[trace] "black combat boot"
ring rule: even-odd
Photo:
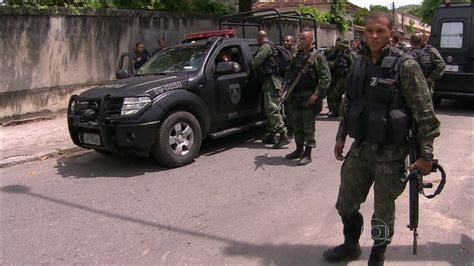
[[[275,149],[280,149],[285,146],[291,143],[291,141],[286,132],[282,133],[280,133],[280,137],[278,143],[277,143],[272,147]]]
[[[272,133],[268,135],[262,140],[263,145],[264,144],[276,144],[278,143],[278,139],[276,135],[276,133]]]
[[[313,147],[307,146],[305,148],[304,154],[303,152],[301,159],[298,161],[297,165],[299,166],[303,166],[308,164],[312,162],[311,154],[312,148]]]
[[[338,262],[346,260],[356,260],[360,257],[361,253],[359,242],[360,237],[363,224],[363,216],[358,212],[350,218],[342,218],[343,223],[344,227],[343,231],[345,239],[343,244],[327,250],[323,253],[323,257],[330,262]]]
[[[384,264],[385,257],[385,253],[387,246],[386,244],[378,245],[377,246],[376,242],[372,248],[370,256],[368,262],[368,266],[383,266]]]
[[[285,158],[286,159],[290,160],[302,158],[300,157],[303,155],[304,151],[303,145],[297,144],[296,149],[296,150],[286,155]]]

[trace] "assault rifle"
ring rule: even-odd
[[[300,80],[302,76],[302,71],[299,71],[295,79],[291,84],[289,88],[286,89],[286,85],[285,83],[282,87],[284,91],[281,97],[280,102],[276,109],[275,109],[270,113],[272,114],[276,114],[274,113],[280,112],[284,103],[292,92]]]
[[[413,254],[417,255],[417,245],[418,233],[417,231],[419,219],[419,194],[421,194],[427,198],[431,199],[440,194],[443,189],[446,182],[446,174],[442,166],[438,162],[438,160],[433,159],[433,166],[431,171],[435,172],[439,171],[441,175],[441,180],[434,193],[430,195],[426,195],[424,191],[425,188],[433,188],[433,183],[423,182],[423,176],[419,170],[411,171],[408,176],[404,177],[401,181],[405,182],[409,182],[409,223],[407,226],[413,233]],[[416,131],[413,127],[409,132],[410,149],[409,160],[410,164],[413,164],[419,157],[419,147],[416,138]]]

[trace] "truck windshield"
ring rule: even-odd
[[[211,45],[203,44],[202,45],[184,46],[171,47],[162,51],[143,66],[137,73],[138,76],[144,75],[165,74],[179,72],[194,72],[199,70],[203,64],[205,56]]]

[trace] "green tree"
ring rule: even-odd
[[[398,7],[396,11],[405,12],[412,15],[417,16],[418,16],[418,12],[421,6],[422,5],[412,4],[411,5],[407,5]]]
[[[233,5],[216,0],[9,0],[6,4],[11,6],[20,7],[42,8],[49,7],[65,7],[78,13],[79,10],[84,9],[111,8],[134,9],[141,9],[167,11],[194,12],[199,12],[210,13],[218,15],[233,13],[236,11]]]
[[[252,0],[239,0],[239,12],[251,11],[252,9]]]
[[[368,9],[364,8],[361,9],[360,9],[354,13],[354,21],[353,21],[355,25],[364,26],[365,26],[365,19],[370,13],[370,12]]]
[[[413,19],[411,19],[410,18],[409,23],[406,27],[406,31],[411,34],[415,32],[414,25],[415,23]]]
[[[329,17],[328,19],[330,24],[336,24],[340,31],[345,33],[348,29],[349,24],[346,15],[346,4],[347,6],[346,0],[333,0],[331,3],[331,7],[329,13]]]
[[[327,12],[323,12],[318,9],[314,7],[309,6],[299,5],[299,7],[297,9],[298,12],[302,13],[306,13],[313,14],[318,24],[323,24],[330,23],[329,20],[329,13]]]
[[[385,12],[390,13],[390,11],[388,7],[380,5],[370,5],[370,12],[381,11]]]
[[[423,1],[419,10],[417,13],[418,16],[421,17],[423,23],[427,24],[431,24],[435,11],[438,6],[442,4],[442,0],[423,0]],[[470,0],[452,0],[452,4],[459,3],[469,3],[472,1]]]
[[[354,13],[354,24],[357,25],[361,26],[365,26],[365,21],[366,17],[371,13],[369,12],[381,11],[385,12],[390,13],[390,11],[386,6],[378,5],[370,5],[370,10],[365,8],[359,10]]]

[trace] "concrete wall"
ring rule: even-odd
[[[78,92],[92,84],[113,79],[120,53],[133,50],[136,41],[143,41],[150,52],[155,49],[160,38],[165,38],[167,45],[178,44],[187,33],[215,29],[219,27],[217,18],[205,15],[126,10],[108,10],[88,11],[79,15],[66,10],[17,10],[0,6],[0,121],[29,113],[60,110],[66,108],[68,96]],[[334,42],[338,32],[331,26],[318,29],[320,47]],[[293,27],[289,32],[298,32]]]

